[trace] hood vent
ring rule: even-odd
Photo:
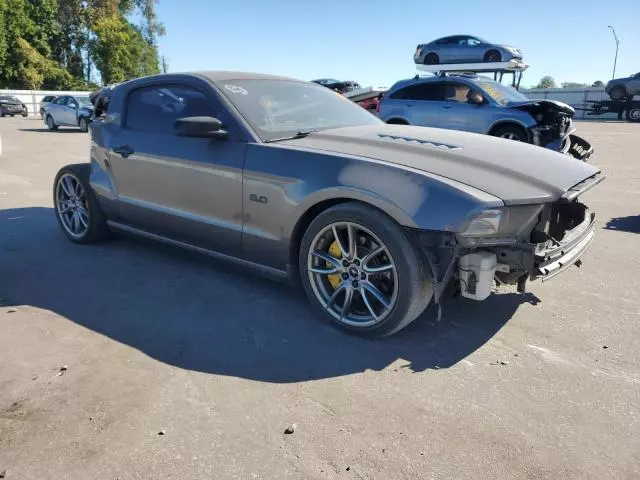
[[[379,138],[394,140],[400,140],[408,142],[416,142],[425,145],[443,149],[454,150],[461,149],[461,147],[453,145],[420,139],[408,137],[391,135],[387,134],[378,134]]]

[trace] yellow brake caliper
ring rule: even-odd
[[[341,251],[337,241],[334,241],[330,246],[328,252],[333,257],[340,259],[342,258]],[[340,274],[335,274],[327,276],[327,278],[332,287],[335,289],[338,287],[341,282],[341,278]],[[327,262],[326,265],[327,268],[331,268],[333,266]]]

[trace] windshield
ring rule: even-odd
[[[335,79],[318,79],[320,80],[315,80],[312,82],[324,85],[328,84],[339,83],[340,83],[340,81]]]
[[[494,100],[502,105],[508,105],[509,103],[516,102],[529,101],[528,98],[513,88],[490,80],[478,80],[473,82]]]
[[[316,84],[296,81],[249,79],[247,80],[231,80],[217,83],[223,93],[235,106],[261,139],[266,142],[295,136],[300,132],[316,131],[349,126],[379,124],[383,122],[361,107],[339,94]]]
[[[92,105],[92,104],[89,97],[80,96],[78,97],[74,97],[79,103],[79,104],[84,106],[89,105],[89,106]]]
[[[16,97],[10,96],[0,96],[0,100],[6,101],[19,102],[19,101]]]

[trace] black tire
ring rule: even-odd
[[[64,167],[59,170],[55,178],[53,185],[53,201],[56,218],[65,236],[74,243],[85,244],[101,241],[107,238],[109,234],[105,217],[97,202],[95,195],[92,190],[89,182],[90,168],[90,164],[72,164]],[[79,236],[74,236],[70,234],[63,223],[59,209],[60,207],[57,197],[58,185],[61,179],[68,175],[74,177],[81,185],[85,193],[84,207],[88,212],[88,226],[83,234]]]
[[[626,113],[626,117],[628,121],[635,123],[640,122],[640,107],[633,107],[629,109],[628,109]]]
[[[44,120],[45,110],[41,108],[39,113],[40,113],[41,118]]]
[[[301,242],[299,258],[299,269],[303,286],[310,301],[315,308],[321,311],[323,316],[340,329],[365,337],[382,337],[390,335],[404,328],[417,318],[427,307],[433,295],[433,290],[428,266],[425,258],[403,230],[397,223],[380,211],[367,205],[355,202],[349,202],[332,207],[318,215],[308,227]],[[309,276],[307,259],[314,239],[323,229],[336,222],[353,222],[373,232],[387,248],[395,265],[397,275],[398,287],[396,300],[388,314],[378,323],[366,327],[349,325],[338,320],[327,311],[315,294]]]
[[[618,86],[613,87],[610,92],[609,94],[612,100],[619,101],[626,99],[627,95],[626,89],[622,86],[620,85],[616,85]]]
[[[426,65],[434,65],[439,64],[439,56],[432,52],[425,56],[424,63]]]
[[[47,126],[50,131],[53,131],[58,129],[58,127],[53,119],[50,115],[47,115],[46,119],[45,121]]]
[[[487,52],[486,52],[483,59],[485,61],[483,62],[492,63],[502,62],[502,57],[500,52],[496,50],[491,50]]]
[[[386,122],[387,124],[400,125],[408,125],[410,124],[406,121],[401,119],[391,119]]]
[[[88,128],[89,124],[88,119],[85,117],[80,117],[79,122],[78,122],[80,130],[85,133],[88,132]]]
[[[524,142],[529,143],[529,138],[525,131],[522,127],[515,125],[504,125],[494,130],[491,134],[492,136],[499,137],[511,140]]]
[[[10,114],[10,115],[12,118],[15,117],[15,114]]]
[[[28,112],[24,112],[22,115],[23,118],[27,118],[28,116]]]

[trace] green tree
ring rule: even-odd
[[[543,76],[537,86],[534,88],[556,88],[556,84],[554,79],[550,76]]]
[[[95,36],[90,45],[91,54],[100,73],[104,84],[116,83],[141,76],[159,73],[158,58],[156,47],[149,44],[138,27],[134,26],[121,16],[113,15],[109,17],[98,19],[92,28]]]

